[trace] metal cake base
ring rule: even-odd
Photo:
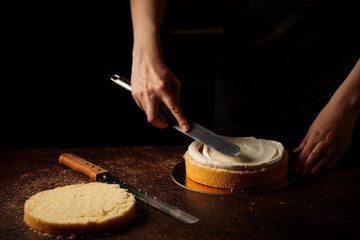
[[[296,177],[291,171],[288,171],[288,174],[282,179],[272,184],[264,186],[253,188],[238,188],[234,189],[218,188],[210,187],[196,182],[187,177],[185,169],[185,160],[174,167],[172,171],[172,178],[176,183],[182,187],[195,192],[214,195],[232,195],[247,194],[251,194],[267,192],[282,188],[287,186],[295,181]]]

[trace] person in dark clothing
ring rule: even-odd
[[[318,173],[322,168],[333,168],[350,144],[360,109],[360,95],[359,26],[357,26],[355,7],[351,1],[269,1],[249,0],[236,3],[231,13],[226,30],[226,43],[217,70],[215,109],[214,113],[213,130],[222,135],[235,136],[254,136],[260,138],[275,139],[284,142],[301,142],[293,151],[299,157],[293,169],[303,175]],[[189,125],[179,104],[180,82],[167,66],[163,59],[160,44],[160,28],[165,8],[165,1],[130,0],[134,34],[133,60],[131,82],[133,90],[132,94],[138,106],[144,110],[150,123],[161,128],[166,127],[166,123],[158,116],[158,108],[160,104],[165,104],[173,114],[184,131],[189,131]]]

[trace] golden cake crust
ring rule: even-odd
[[[198,183],[209,186],[219,188],[250,188],[262,186],[277,182],[281,179],[286,176],[288,169],[288,153],[284,150],[283,156],[279,162],[268,167],[261,168],[257,168],[246,170],[231,170],[215,167],[207,166],[199,163],[191,157],[188,151],[184,155],[186,171],[186,175],[192,180]]]

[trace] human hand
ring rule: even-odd
[[[298,159],[294,167],[294,171],[305,176],[309,173],[311,174],[315,174],[325,167],[329,169],[335,166],[338,161],[349,145],[351,140],[355,124],[357,117],[356,113],[332,102],[329,102],[318,115],[310,127],[307,134],[299,146],[293,150],[293,154],[299,154]]]
[[[148,122],[159,128],[165,128],[167,125],[164,120],[159,115],[159,106],[164,103],[174,116],[184,132],[190,131],[190,128],[186,118],[179,104],[179,98],[181,86],[181,82],[162,60],[148,55],[143,56],[134,56],[133,61],[131,81],[132,90],[132,94],[138,106],[146,113]]]

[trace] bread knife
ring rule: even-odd
[[[159,106],[159,110],[161,117],[165,120],[168,125],[184,134],[185,134],[193,139],[202,143],[225,155],[230,156],[237,156],[240,152],[239,146],[231,142],[211,131],[205,128],[198,124],[188,120],[191,130],[188,132],[183,132],[181,128],[178,124],[175,118],[164,104]],[[110,78],[111,80],[131,93],[132,87],[131,89],[130,81],[124,77],[120,76],[114,73]]]
[[[109,184],[118,184],[122,188],[127,189],[129,193],[132,193],[136,199],[175,218],[176,219],[188,224],[193,224],[199,222],[199,219],[151,195],[114,177],[110,175],[108,171],[76,155],[69,153],[64,153],[59,156],[59,163],[72,169],[77,172],[85,175],[91,178],[92,180]]]

